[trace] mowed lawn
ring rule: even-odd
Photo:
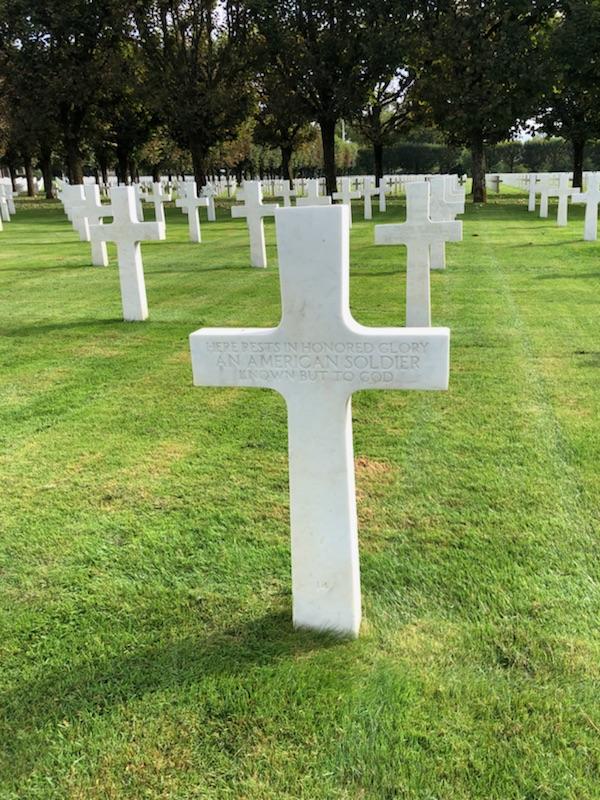
[[[193,388],[187,336],[201,326],[271,326],[280,318],[279,288],[273,222],[267,222],[269,269],[250,269],[246,227],[221,207],[217,224],[203,224],[203,245],[188,243],[186,219],[170,207],[167,242],[142,245],[151,318],[147,323],[122,323],[114,250],[109,269],[91,268],[89,244],[80,243],[57,203],[23,201],[0,237],[0,794],[4,800],[587,800],[600,797],[600,245],[583,242],[583,207],[572,208],[568,228],[530,214],[523,195],[505,193],[485,207],[467,206],[463,243],[449,246],[447,272],[432,274],[433,321],[452,329],[450,390],[446,393],[379,391],[358,393],[353,406],[364,617],[360,640],[346,641],[291,629],[286,413],[282,398],[266,390]],[[373,246],[373,223],[364,223],[357,205],[352,233],[351,307],[356,318],[366,325],[404,325],[405,249]],[[394,201],[377,222],[401,221],[403,205]]]

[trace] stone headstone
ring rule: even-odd
[[[113,223],[89,226],[92,242],[115,242],[117,249],[123,315],[124,321],[142,321],[148,317],[148,310],[140,242],[151,240],[163,240],[165,236],[165,226],[156,222],[139,222],[137,218],[136,197],[132,186],[120,186],[111,188],[111,203],[106,216],[113,216]]]
[[[251,266],[258,268],[266,268],[267,262],[263,220],[265,216],[273,216],[278,206],[277,204],[267,205],[262,203],[262,189],[259,181],[244,181],[241,194],[245,205],[231,207],[232,218],[245,218],[248,226],[250,244]]]
[[[364,180],[362,194],[364,198],[364,220],[372,220],[372,197],[376,196],[380,194],[378,187],[375,184],[375,178],[371,176],[366,176]]]
[[[352,227],[352,199],[360,199],[361,195],[360,191],[353,191],[351,187],[351,181],[350,177],[341,177],[341,190],[333,194],[333,199],[340,201],[349,208],[349,213],[350,227]]]
[[[600,201],[600,173],[596,172],[589,175],[587,179],[587,186],[585,192],[573,195],[573,203],[581,204],[585,204],[584,241],[597,241],[598,217],[598,208]]]
[[[296,203],[296,207],[319,206],[329,206],[332,202],[331,197],[320,194],[320,183],[318,179],[308,179],[306,182],[306,196],[297,198]]]
[[[432,222],[430,215],[430,187],[428,183],[414,183],[406,184],[406,201],[407,205],[406,222],[399,224],[375,225],[375,245],[405,245],[407,249],[406,287],[406,326],[427,327],[431,325],[430,284],[430,247],[440,241],[459,241],[462,237],[462,223],[454,221]]]
[[[197,243],[201,243],[201,230],[198,211],[199,207],[204,207],[208,208],[210,200],[206,197],[198,197],[197,193],[195,180],[189,180],[180,185],[180,191],[181,195],[176,201],[176,207],[181,208],[188,217],[188,224],[190,241]]]
[[[276,328],[204,329],[191,334],[190,341],[195,386],[263,387],[277,390],[286,400],[288,415],[292,560],[293,620],[296,627],[330,631],[357,636],[361,618],[361,603],[352,432],[351,395],[358,390],[376,388],[445,390],[448,384],[449,330],[444,329],[367,328],[354,321],[349,310],[349,212],[345,206],[281,209],[275,212],[282,295],[282,320]]]

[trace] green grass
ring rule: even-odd
[[[107,270],[89,267],[89,245],[80,243],[57,205],[24,201],[0,237],[0,800],[547,800],[591,800],[600,796],[600,469],[600,244],[582,242],[583,208],[574,208],[566,230],[527,212],[525,196],[506,193],[486,207],[467,207],[463,243],[448,246],[448,271],[432,275],[433,322],[452,328],[451,387],[447,393],[370,391],[356,395],[353,405],[364,615],[361,639],[351,643],[291,629],[286,423],[284,401],[273,391],[192,388],[187,336],[201,326],[275,325],[280,311],[273,224],[267,223],[269,269],[249,269],[246,228],[221,208],[217,224],[203,224],[203,245],[189,244],[184,217],[170,208],[167,241],[142,246],[151,319],[145,324],[122,323],[115,259]],[[374,247],[372,224],[357,220],[352,232],[351,306],[356,319],[371,326],[404,323],[404,250]],[[401,219],[401,205],[392,202],[384,222]]]

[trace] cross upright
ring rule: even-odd
[[[349,223],[352,228],[352,199],[361,199],[361,191],[352,191],[350,177],[341,177],[341,191],[335,192],[332,196],[334,200],[339,200],[349,208]]]
[[[165,240],[165,227],[158,222],[139,222],[137,218],[136,198],[133,187],[129,186],[111,187],[110,197],[112,202],[106,208],[106,216],[113,216],[113,223],[89,226],[92,242],[115,242],[117,249],[123,316],[125,321],[142,321],[148,317],[148,310],[140,242],[151,240]]]
[[[364,198],[364,220],[372,220],[372,197],[381,194],[375,184],[375,179],[371,176],[365,176],[364,181],[362,195]]]
[[[433,222],[430,216],[430,185],[425,182],[406,183],[406,222],[398,224],[375,225],[375,245],[406,245],[407,250],[406,287],[406,326],[431,326],[430,289],[430,246],[440,241],[459,241],[462,237],[462,223],[454,221]]]
[[[85,200],[84,185],[75,184],[66,186],[63,192],[63,197],[64,207],[68,218],[79,235],[81,241],[90,242],[89,228],[86,216],[84,212]]]
[[[213,184],[207,183],[201,188],[201,196],[207,198],[208,202],[207,209],[207,218],[209,222],[216,222],[216,212],[214,199],[216,195],[216,189]]]
[[[549,211],[549,197],[555,194],[555,190],[552,184],[553,176],[549,175],[545,175],[541,178],[538,186],[540,194],[540,205],[539,218],[547,218]]]
[[[153,203],[155,211],[155,221],[166,227],[166,221],[164,209],[164,202],[171,200],[172,195],[171,190],[164,191],[161,181],[152,183],[152,193],[149,200]]]
[[[381,176],[379,180],[379,209],[380,213],[385,213],[387,209],[386,197],[386,193],[388,186],[388,180],[385,176]]]
[[[430,189],[430,217],[433,222],[453,221],[458,214],[464,213],[464,203],[462,199],[451,200],[447,198],[445,176],[436,175],[429,177]],[[446,261],[445,240],[438,240],[430,245],[430,269],[435,270],[442,270],[446,268]]]
[[[176,207],[181,208],[188,218],[189,234],[190,241],[200,243],[201,241],[201,230],[199,218],[198,208],[203,207],[208,208],[209,202],[208,197],[198,197],[196,189],[196,182],[192,180],[179,185],[182,196],[176,200]]]
[[[317,206],[329,206],[332,202],[331,197],[320,194],[319,179],[308,179],[306,183],[306,196],[297,198],[296,203],[296,207]]]
[[[297,192],[292,188],[288,179],[283,179],[280,183],[280,190],[279,195],[283,198],[283,207],[292,207],[291,198],[295,197]]]
[[[244,181],[242,192],[243,206],[233,206],[231,210],[232,218],[246,218],[250,241],[251,266],[258,268],[266,268],[267,262],[263,217],[268,216],[273,216],[279,204],[262,204],[262,190],[260,181]]]
[[[562,173],[560,174],[558,187],[553,194],[558,197],[557,225],[561,227],[567,226],[568,222],[568,203],[569,197],[573,197],[579,194],[579,189],[574,189],[569,186],[569,173]]]
[[[108,266],[108,258],[106,245],[105,241],[95,240],[91,237],[91,226],[103,225],[103,217],[111,215],[111,208],[107,205],[102,205],[100,198],[100,192],[98,184],[92,184],[83,186],[84,199],[82,205],[77,207],[77,213],[80,213],[85,219],[87,227],[88,239],[91,243],[92,266]]]
[[[536,206],[537,181],[537,177],[538,177],[536,173],[531,173],[528,177],[529,184],[528,186],[529,190],[528,199],[528,212],[535,212]]]
[[[455,204],[455,214],[465,214],[465,194],[464,189],[457,181],[455,175],[443,175],[444,191],[444,196],[446,201]],[[432,176],[433,181],[437,180],[437,176]]]
[[[14,201],[14,194],[12,190],[12,187],[5,183],[0,183],[0,198],[3,198],[6,204],[9,215],[13,215],[16,213],[16,209]]]
[[[7,199],[5,195],[0,192],[0,222],[10,222],[11,218]]]
[[[585,216],[584,241],[597,241],[598,217],[598,208],[600,201],[600,172],[594,172],[589,175],[587,181],[587,187],[585,192],[573,195],[573,202],[579,204],[586,204]]]
[[[288,419],[293,609],[294,626],[357,635],[361,617],[359,559],[352,436],[351,395],[362,389],[444,390],[448,387],[449,337],[448,329],[373,328],[362,326],[352,318],[349,307],[349,211],[343,206],[278,209],[276,217],[282,300],[282,320],[276,328],[203,329],[190,336],[194,384],[198,386],[262,387],[276,390],[286,399]]]

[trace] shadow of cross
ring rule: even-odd
[[[116,243],[119,272],[123,315],[125,321],[142,321],[148,317],[148,311],[140,243],[141,241],[165,239],[165,226],[156,222],[138,222],[137,217],[137,207],[134,189],[130,186],[111,187],[110,196],[110,205],[106,207],[106,216],[112,216],[113,223],[90,226],[91,242],[112,242]]]
[[[343,206],[280,209],[275,213],[282,300],[282,320],[276,328],[202,329],[190,335],[194,384],[200,386],[264,387],[276,390],[285,398],[288,412],[293,606],[294,626],[357,635],[361,616],[359,565],[351,413],[351,395],[362,389],[446,390],[448,383],[449,355],[449,329],[368,328],[355,322],[349,311],[349,211]]]
[[[407,255],[406,322],[407,326],[431,326],[430,289],[430,247],[441,241],[459,241],[462,237],[462,223],[455,221],[433,222],[430,217],[430,185],[426,182],[406,183],[406,222],[398,224],[375,225],[375,245],[406,245]]]
[[[585,192],[573,195],[573,203],[581,204],[585,204],[584,241],[593,241],[597,240],[598,215],[598,206],[600,203],[600,173],[596,172],[590,174],[587,180],[587,186]]]

